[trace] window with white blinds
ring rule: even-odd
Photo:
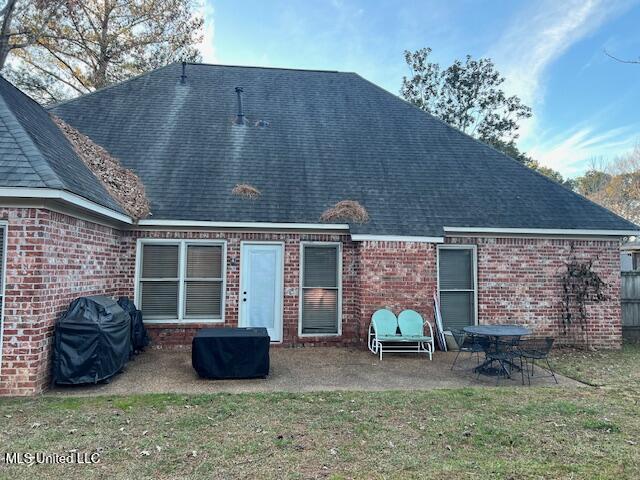
[[[223,319],[224,303],[224,282],[225,256],[223,243],[195,243],[187,241],[166,242],[158,243],[151,241],[142,242],[140,252],[141,257],[138,287],[138,300],[145,320],[154,321],[219,321]]]
[[[458,247],[454,248],[443,246],[438,249],[438,261],[440,305],[444,329],[459,329],[475,324],[476,287],[475,282],[475,250],[473,246]]]
[[[340,254],[340,244],[302,244],[301,277],[301,310],[300,331],[301,335],[336,335],[340,333],[341,282],[340,267],[341,263]]]

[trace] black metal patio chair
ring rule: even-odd
[[[531,385],[531,379],[534,375],[535,363],[544,361],[550,374],[541,378],[552,377],[557,385],[558,381],[555,374],[548,358],[554,343],[554,339],[550,337],[544,338],[534,338],[522,340],[518,345],[516,351],[517,355],[520,359],[522,374],[522,382],[524,385],[524,374],[526,369],[528,384]],[[529,370],[529,363],[531,366],[531,370]]]
[[[519,356],[518,344],[521,342],[520,337],[501,337],[488,343],[485,352],[487,368],[478,370],[478,377],[483,371],[486,373],[491,372],[496,374],[496,383],[499,383],[500,377],[511,378],[512,369],[514,365],[514,360]],[[496,364],[498,367],[491,367]]]
[[[480,362],[480,354],[485,352],[487,348],[488,340],[486,337],[482,337],[469,334],[462,330],[450,330],[458,347],[458,351],[450,368],[452,371],[461,353],[469,353],[469,358],[472,358],[475,353],[478,365]]]

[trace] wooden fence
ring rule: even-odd
[[[623,335],[626,340],[631,340],[640,341],[640,271],[631,271],[629,272],[622,272],[621,294],[622,310],[622,319]]]

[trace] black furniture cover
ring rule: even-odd
[[[269,356],[270,338],[265,328],[212,328],[200,330],[192,342],[192,364],[199,376],[212,379],[233,379],[266,377],[269,372]]]
[[[120,307],[115,300],[104,296],[80,297],[71,303],[69,308],[56,323],[55,332],[52,382],[60,384],[71,384],[94,383],[107,379],[119,372],[129,359],[131,348],[131,322],[129,314]]]
[[[127,296],[118,298],[118,305],[131,316],[131,341],[133,352],[136,353],[142,352],[149,343],[149,337],[143,322],[142,313]]]

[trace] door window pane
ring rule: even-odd
[[[276,299],[276,294],[279,290],[275,283],[277,277],[278,279],[279,257],[278,252],[272,247],[269,249],[250,249],[249,280],[248,290],[250,297],[248,317],[250,326],[255,327],[264,327],[270,329],[275,327],[276,315],[273,306],[277,304]]]

